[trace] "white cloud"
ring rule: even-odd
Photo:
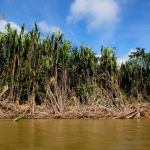
[[[119,15],[119,7],[116,1],[114,0],[75,0],[72,4],[70,8],[70,14],[67,18],[67,21],[70,22],[76,23],[82,20],[85,20],[87,24],[87,29],[89,30],[94,29],[98,29],[102,26],[111,25],[119,20],[118,13]]]
[[[8,22],[4,20],[0,20],[0,32],[6,32],[5,26],[9,23],[10,23],[11,27],[15,29],[17,29],[18,33],[19,31],[20,33],[21,29],[18,25],[13,22]]]
[[[129,60],[129,56],[131,53],[132,52],[136,52],[136,50],[134,49],[130,49],[129,53],[124,55],[125,56],[123,56],[119,58],[118,59],[118,63],[120,66],[123,62],[124,63]]]
[[[49,33],[55,32],[59,31],[62,32],[60,28],[56,26],[49,26],[46,22],[42,21],[36,24],[38,25],[38,26],[44,34]],[[20,27],[16,24],[13,22],[8,22],[5,20],[0,20],[0,32],[2,32],[6,33],[6,28],[5,28],[8,23],[10,23],[11,27],[15,29],[17,29],[18,33],[19,32],[21,31],[21,27]],[[25,31],[27,32],[26,29]]]
[[[62,32],[61,29],[57,26],[50,26],[44,21],[40,21],[42,22],[38,22],[37,24],[40,29],[41,29],[44,34],[55,32],[59,31]]]
[[[117,58],[118,65],[121,66],[122,63],[124,63],[130,59],[129,56],[131,53],[132,52],[136,52],[136,50],[134,49],[130,49],[129,53],[124,55],[125,56],[123,56],[119,58]],[[101,54],[97,55],[94,56],[98,57],[101,57]]]
[[[99,55],[95,55],[95,57],[99,57],[100,59],[101,55],[102,54],[97,54]]]

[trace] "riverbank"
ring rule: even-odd
[[[90,118],[101,119],[105,118],[120,119],[145,118],[150,118],[149,112],[150,92],[150,54],[146,52],[144,48],[139,47],[128,55],[130,59],[122,64],[118,63],[118,58],[115,53],[117,48],[101,46],[99,58],[92,49],[92,48],[83,44],[79,46],[72,45],[70,41],[64,39],[64,34],[60,32],[51,34],[43,39],[36,23],[35,22],[34,28],[26,33],[25,25],[23,24],[19,33],[8,24],[6,26],[6,33],[0,33],[0,59],[1,63],[0,72],[0,118],[14,118],[24,114],[24,118]]]
[[[50,106],[52,105],[35,105],[34,108],[34,112],[33,109],[28,104],[20,105],[15,105],[12,103],[4,101],[6,102],[0,102],[0,118],[3,119],[7,118],[8,119],[12,119],[20,115],[20,114],[24,114],[24,119],[44,119],[48,118],[63,119],[133,119],[150,118],[150,103],[139,103],[127,104],[119,108],[120,107],[116,108],[114,107],[112,108],[100,105],[94,106],[81,105],[69,106],[63,108],[65,109],[61,112],[54,112],[52,107]]]

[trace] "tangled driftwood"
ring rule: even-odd
[[[0,118],[14,118],[20,114],[24,114],[24,118],[58,118],[71,119],[76,118],[83,119],[87,118],[98,119],[108,119],[106,118],[113,119],[124,119],[143,118],[150,118],[150,105],[149,103],[135,104],[127,104],[122,107],[122,109],[118,109],[114,107],[109,107],[101,105],[100,104],[95,106],[84,105],[82,106],[81,104],[77,103],[69,103],[71,104],[66,103],[65,107],[64,105],[64,110],[60,112],[55,110],[54,108],[54,104],[49,103],[51,102],[39,106],[35,105],[34,112],[33,114],[31,111],[30,106],[29,104],[19,105],[15,105],[6,100],[4,101],[0,101]]]

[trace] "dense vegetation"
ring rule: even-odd
[[[21,104],[28,103],[34,112],[34,106],[43,104],[50,103],[55,112],[61,112],[64,110],[64,106],[68,103],[75,103],[77,99],[81,105],[91,105],[104,104],[112,107],[115,106],[121,107],[119,103],[126,102],[141,102],[149,100],[150,92],[150,53],[145,53],[144,49],[138,48],[136,52],[132,52],[128,61],[123,64],[119,65],[117,59],[114,48],[108,47],[110,48],[101,47],[101,57],[96,57],[92,49],[82,44],[80,47],[72,46],[70,41],[63,39],[64,35],[63,33],[58,32],[42,39],[38,28],[36,24],[32,30],[28,32],[25,31],[25,25],[21,26],[21,31],[18,33],[16,29],[11,28],[10,24],[6,25],[7,33],[0,33],[0,100],[3,101],[7,100],[15,104]]]

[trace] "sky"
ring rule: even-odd
[[[150,0],[0,0],[0,14],[5,13],[4,19],[0,18],[0,31],[4,33],[4,27],[7,23],[11,23],[11,26],[20,30],[20,26],[24,23],[26,24],[26,30],[30,30],[34,27],[34,23],[36,22],[41,32],[42,37],[49,35],[59,30],[65,34],[64,39],[71,41],[73,46],[79,46],[83,44],[87,46],[92,48],[96,55],[100,55],[100,48],[103,44],[104,47],[115,47],[115,52],[118,57],[124,61],[124,60],[128,59],[128,54],[133,51],[138,47],[145,48],[145,52],[150,52]]]

